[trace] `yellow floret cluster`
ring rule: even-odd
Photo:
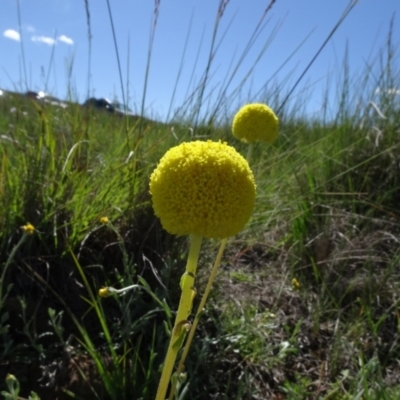
[[[99,288],[98,295],[101,297],[105,298],[111,296],[111,293],[108,287],[104,287],[100,289]]]
[[[31,235],[35,232],[35,227],[31,224],[29,222],[25,225],[21,226],[21,228],[26,234]]]
[[[198,235],[208,238],[224,238],[232,236],[241,231],[249,219],[253,210],[256,192],[256,187],[253,174],[246,160],[232,147],[223,142],[201,141],[196,141],[181,144],[167,151],[152,174],[150,180],[150,189],[155,213],[160,219],[164,229],[173,234],[180,235]]]
[[[248,143],[255,142],[266,142],[271,144],[278,137],[278,118],[270,107],[264,104],[255,103],[253,104],[248,104],[244,106],[238,111],[233,120],[232,127],[232,132],[235,137],[240,140]]]

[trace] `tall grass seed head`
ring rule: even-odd
[[[171,234],[182,235],[194,234],[209,238],[226,238],[234,235],[241,231],[250,218],[254,205],[256,190],[253,174],[247,162],[233,147],[221,142],[213,142],[209,140],[183,143],[167,151],[152,174],[150,180],[150,190],[155,214],[160,218],[162,226]]]
[[[250,143],[255,142],[266,142],[270,144],[274,142],[278,135],[279,123],[278,118],[270,107],[264,104],[256,103],[248,104],[244,106],[238,111],[234,117],[232,125],[232,132],[235,137],[241,141]]]

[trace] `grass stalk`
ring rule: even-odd
[[[343,13],[322,44],[299,77],[294,84],[284,99],[281,105],[277,110],[276,113],[279,114],[292,94],[296,88],[308,71],[313,64],[319,56],[322,51],[329,42],[337,30],[347,17],[351,11],[355,6],[358,2],[358,0],[350,0],[350,1]]]
[[[8,269],[16,254],[19,249],[26,240],[29,235],[30,237],[30,233],[26,232],[24,232],[21,238],[18,243],[14,246],[4,266],[3,266],[0,278],[0,311],[2,307],[4,302],[3,295],[3,286],[5,281],[5,277]]]
[[[121,92],[123,104],[123,107],[126,107],[126,103],[125,92],[124,88],[122,72],[120,59],[119,55],[118,46],[116,35],[115,28],[113,20],[111,8],[109,0],[107,0],[108,14],[109,15],[112,32],[114,43],[114,48],[116,53],[116,57],[118,68],[120,82],[121,88]]]
[[[25,89],[28,90],[28,82],[26,66],[25,53],[24,45],[24,41],[22,33],[21,11],[20,8],[20,0],[17,0],[17,10],[18,22],[18,26],[20,37],[21,53],[23,70],[24,72],[24,77]]]
[[[89,100],[91,89],[91,69],[92,47],[92,43],[91,24],[91,20],[89,4],[89,0],[84,0],[86,17],[87,28],[88,48],[88,61],[87,82],[87,97]]]

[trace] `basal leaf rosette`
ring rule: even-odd
[[[279,123],[278,118],[270,107],[264,104],[258,103],[251,104],[248,104],[242,107],[236,114],[233,120],[232,127],[232,132],[235,137],[241,141],[250,143],[255,142],[266,142],[270,144],[274,142],[278,135]]]
[[[256,187],[253,174],[246,160],[232,147],[223,142],[201,141],[196,141],[181,144],[167,151],[152,174],[150,180],[150,188],[155,214],[159,217],[164,228],[172,234],[181,235],[197,235],[209,238],[226,238],[234,235],[241,231],[249,219],[253,210],[256,192]]]

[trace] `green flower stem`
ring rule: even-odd
[[[218,270],[222,257],[224,251],[227,243],[227,238],[222,240],[222,241],[212,270],[205,290],[200,303],[197,310],[196,315],[191,328],[180,360],[177,369],[176,376],[179,377],[181,372],[183,372],[184,364],[194,336],[195,331],[202,313],[214,280]],[[169,399],[172,400],[174,395],[175,389],[173,385],[170,392]]]
[[[188,258],[186,266],[186,270],[181,280],[181,286],[182,292],[176,318],[163,368],[162,374],[156,396],[156,400],[165,400],[166,395],[176,358],[184,338],[185,332],[190,325],[187,320],[191,311],[194,294],[194,282],[202,240],[202,236],[194,235],[190,235],[190,246]]]

